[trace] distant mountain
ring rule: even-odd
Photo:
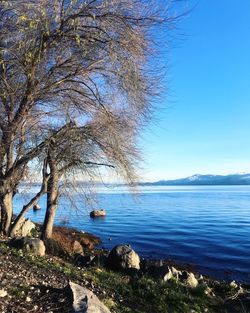
[[[148,182],[142,183],[139,185],[146,186],[171,186],[180,185],[250,185],[250,174],[233,174],[224,176],[222,175],[203,175],[197,174],[192,176],[185,178],[173,180],[162,180],[155,182]]]

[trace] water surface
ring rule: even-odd
[[[96,202],[92,204],[94,208],[104,208],[107,212],[107,217],[98,219],[90,219],[89,214],[89,209],[77,194],[73,195],[74,200],[78,208],[77,212],[70,202],[62,196],[56,218],[57,225],[68,221],[68,226],[96,234],[102,238],[102,245],[108,249],[119,243],[130,243],[135,250],[142,256],[154,258],[171,258],[179,262],[192,264],[203,273],[206,273],[218,278],[235,279],[250,282],[250,186],[192,186],[174,187],[170,186],[158,187],[142,187],[138,196],[132,196],[123,188],[110,189],[104,188],[99,188],[96,198]],[[45,197],[39,202],[43,210],[36,212],[30,212],[26,215],[33,220],[41,222],[44,217]],[[29,197],[19,194],[14,202],[17,212]]]

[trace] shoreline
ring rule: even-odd
[[[114,313],[150,313],[154,312],[161,313],[188,313],[192,312],[203,313],[233,313],[238,312],[244,302],[244,308],[250,309],[250,304],[248,300],[249,287],[233,282],[229,284],[224,281],[214,280],[207,276],[203,276],[196,272],[192,266],[180,265],[173,260],[156,260],[141,258],[141,270],[130,268],[123,270],[111,269],[105,264],[110,251],[106,250],[95,249],[95,244],[101,239],[91,234],[78,232],[77,230],[66,227],[55,227],[56,235],[53,240],[58,239],[64,246],[54,245],[52,250],[47,250],[45,257],[37,257],[24,250],[17,250],[10,247],[8,242],[9,238],[2,238],[0,245],[0,258],[2,262],[0,269],[0,276],[7,275],[15,277],[8,281],[4,280],[0,281],[0,290],[7,292],[7,296],[0,298],[0,308],[9,308],[14,303],[19,308],[16,312],[50,312],[44,309],[46,305],[51,307],[61,305],[52,297],[54,292],[66,305],[61,309],[60,313],[68,313],[70,305],[68,296],[65,291],[69,280],[88,288]],[[79,245],[69,245],[69,241],[75,243],[79,240],[85,248],[82,253],[69,253],[69,249],[62,254],[62,248],[79,249]],[[21,268],[16,275],[10,274],[12,270],[16,271],[15,266],[10,264],[17,264]],[[37,295],[37,290],[45,298],[45,303],[41,304]],[[43,306],[43,311],[30,309],[36,307]],[[18,299],[13,299],[13,293],[18,293]],[[20,310],[19,306],[26,309],[26,311]],[[68,241],[64,240],[66,235]],[[86,240],[81,241],[84,237]]]
[[[215,269],[192,263],[179,260],[172,257],[157,257],[155,258],[136,251],[139,255],[142,260],[156,263],[161,262],[170,266],[178,267],[178,268],[196,273],[198,275],[202,275],[207,277],[213,280],[224,281],[229,284],[232,281],[236,281],[241,284],[250,285],[250,273],[236,272],[235,270],[229,269],[224,270],[223,274],[218,273],[222,269]],[[108,248],[103,245],[102,238],[95,234],[87,231],[83,231],[76,228],[67,226],[68,225],[55,224],[54,229],[57,232],[58,229],[64,230],[64,240],[66,234],[73,241],[78,238],[73,238],[74,234],[77,234],[81,236],[86,237],[86,242],[83,241],[83,245],[86,245],[87,249],[94,250],[99,254],[104,250],[106,254],[112,250],[112,248]],[[41,223],[32,221],[39,229],[41,227]],[[246,279],[239,279],[239,276],[243,276],[246,275]],[[127,242],[116,243],[118,244],[130,244],[127,240]],[[113,248],[116,244],[113,244],[112,246]],[[61,238],[57,238],[60,240]],[[90,244],[90,246],[87,245]]]

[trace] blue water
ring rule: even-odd
[[[234,279],[250,282],[250,186],[193,186],[191,187],[142,187],[139,195],[134,196],[126,192],[123,188],[111,189],[99,189],[94,201],[87,206],[81,194],[72,194],[73,203],[77,204],[77,210],[70,200],[62,197],[60,203],[56,218],[56,223],[61,224],[67,222],[67,226],[72,227],[98,235],[102,238],[102,245],[108,249],[119,243],[130,243],[135,250],[142,256],[154,258],[170,258],[182,263],[194,265],[197,270],[205,274],[211,275],[217,278]],[[45,197],[39,202],[43,210],[36,212],[31,211],[26,215],[33,220],[40,222],[44,219]],[[89,214],[90,208],[104,208],[107,212],[107,217],[98,219],[90,219]],[[16,213],[28,199],[28,195],[19,194],[15,201]]]

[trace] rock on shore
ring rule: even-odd
[[[130,245],[118,245],[113,248],[109,254],[107,262],[108,266],[112,269],[119,269],[123,270],[130,269],[135,269],[139,270],[140,268],[140,258],[138,254],[132,249]]]

